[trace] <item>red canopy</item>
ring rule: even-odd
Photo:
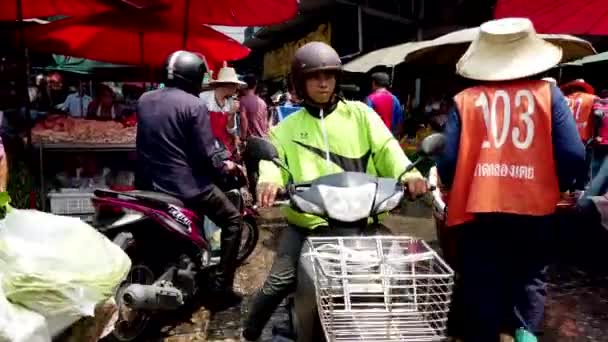
[[[168,7],[167,13],[176,18],[185,19],[189,22],[216,25],[239,26],[262,26],[276,24],[284,22],[292,18],[297,14],[298,8],[298,0],[121,0],[135,7],[147,7],[152,8],[157,6],[164,7]]]
[[[222,61],[230,61],[247,57],[249,49],[227,36],[207,26],[192,24],[188,26],[188,34],[185,45],[183,45],[183,35],[184,23],[162,13],[146,11],[122,11],[120,12],[108,12],[87,16],[70,18],[43,25],[32,26],[25,28],[26,40],[29,48],[33,51],[68,55],[101,61],[121,64],[144,65],[155,67],[161,66],[168,55],[174,51],[182,49],[203,53],[212,67],[221,66]]]
[[[53,16],[59,14],[71,16],[82,15],[87,15],[111,9],[112,7],[110,1],[96,0],[21,0],[22,14],[24,19]],[[17,0],[0,0],[0,21],[12,21],[17,20]]]
[[[608,35],[608,0],[562,0],[558,1],[552,0],[499,0],[496,6],[495,15],[496,18],[512,17],[526,17],[531,19],[535,26],[538,32],[546,33],[604,35]]]

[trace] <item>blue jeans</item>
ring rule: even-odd
[[[598,174],[605,160],[608,155],[608,150],[601,148],[603,149],[599,149],[595,148],[591,154],[592,155],[591,164],[591,179],[595,178]]]
[[[584,195],[577,203],[578,209],[586,213],[595,212],[595,207],[590,197],[593,196],[600,196],[608,192],[608,160],[605,152],[599,152],[604,154],[599,155],[595,151],[591,168],[593,177],[590,182],[589,186]]]
[[[553,217],[536,217],[498,214],[487,214],[476,217],[475,221],[462,228],[461,252],[462,262],[461,274],[462,278],[461,289],[462,310],[464,310],[464,340],[468,342],[498,342],[500,333],[506,328],[512,331],[521,327],[533,332],[538,331],[542,324],[546,294],[545,273],[551,254],[550,241]]]

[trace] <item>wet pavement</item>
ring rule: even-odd
[[[549,283],[545,319],[545,331],[541,341],[577,342],[590,341],[608,341],[606,334],[608,330],[608,276],[604,274],[598,274],[593,271],[586,271],[576,266],[552,266],[548,273]]]
[[[548,274],[549,285],[548,290],[549,297],[546,310],[545,328],[540,342],[563,342],[608,341],[608,272],[604,273],[601,269],[585,270],[581,267],[561,265],[550,267]],[[239,341],[242,323],[247,311],[250,296],[257,290],[264,280],[273,260],[276,237],[284,225],[277,210],[262,212],[260,241],[254,253],[240,269],[236,281],[238,290],[247,296],[241,307],[221,313],[213,314],[203,308],[192,314],[190,320],[173,327],[167,327],[163,330],[164,336],[160,340],[167,342],[214,341]],[[389,217],[385,223],[396,233],[417,236],[437,245],[434,225],[427,207],[421,204],[409,204],[402,214]],[[273,325],[279,325],[288,318],[285,309],[281,308],[273,317],[272,321],[267,327],[261,341],[270,341]]]

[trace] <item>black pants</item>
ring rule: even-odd
[[[261,335],[266,324],[270,319],[273,313],[284,299],[295,290],[298,264],[302,247],[305,240],[308,235],[304,229],[288,226],[283,231],[279,241],[274,262],[267,278],[262,287],[254,297],[250,308],[249,315],[245,323],[245,327],[244,336],[249,340],[257,340]]]
[[[460,262],[459,295],[462,306],[460,310],[464,317],[464,340],[475,342],[491,342],[498,341],[500,331],[507,327],[513,330],[523,328],[534,333],[541,327],[546,296],[545,281],[545,270],[552,254],[551,246],[553,241],[554,217],[538,217],[494,214],[481,215],[461,229],[461,241],[459,252]]]
[[[202,219],[205,215],[221,228],[221,257],[219,267],[215,279],[216,287],[230,289],[233,283],[235,273],[237,266],[236,261],[240,247],[241,233],[241,223],[242,219],[239,211],[221,190],[216,185],[212,185],[198,196],[186,202],[187,207],[194,212]]]
[[[253,158],[250,154],[247,148],[244,153],[244,161],[246,169],[248,181],[248,189],[253,197],[254,203],[257,202],[257,181],[259,169],[259,159]]]

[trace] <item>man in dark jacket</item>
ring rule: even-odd
[[[138,117],[137,150],[140,167],[137,177],[138,188],[148,190],[166,193],[184,201],[186,205],[201,217],[205,215],[222,228],[221,239],[221,260],[215,279],[214,290],[217,294],[209,297],[221,299],[222,303],[217,306],[217,310],[239,303],[241,298],[231,290],[236,268],[236,260],[239,248],[241,219],[240,213],[220,189],[211,182],[214,176],[234,169],[236,165],[219,155],[220,146],[213,136],[207,110],[198,97],[206,67],[204,59],[193,53],[185,51],[177,51],[169,56],[165,65],[165,88],[148,92],[142,95],[138,103]]]

